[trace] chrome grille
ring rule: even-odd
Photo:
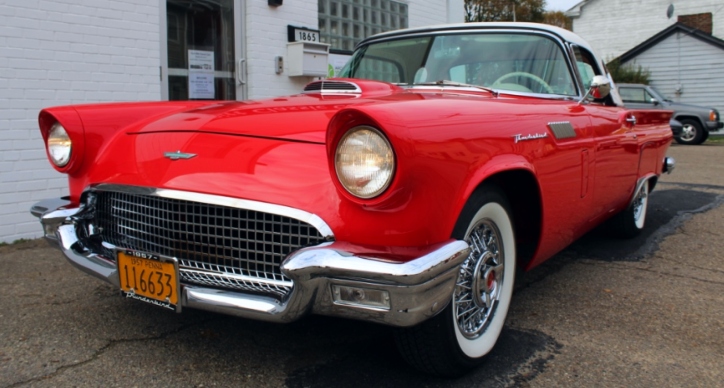
[[[280,271],[280,264],[289,253],[302,247],[323,243],[324,238],[315,227],[293,218],[252,210],[147,195],[105,191],[96,192],[94,229],[103,242],[119,247],[178,258],[182,282],[222,288],[264,293],[282,297],[292,290],[293,283]],[[103,254],[114,260],[113,250]]]

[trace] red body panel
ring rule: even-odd
[[[45,134],[51,117],[65,125],[75,144],[84,143],[69,173],[72,200],[77,202],[82,191],[92,184],[111,183],[164,188],[243,198],[293,207],[318,215],[330,226],[338,242],[385,252],[390,259],[405,260],[413,257],[409,253],[448,240],[460,212],[473,190],[485,179],[502,171],[524,170],[536,177],[543,211],[540,240],[530,267],[542,262],[607,217],[628,205],[638,177],[661,172],[661,163],[671,138],[667,112],[634,112],[641,125],[628,128],[624,108],[582,105],[576,102],[507,96],[493,97],[488,92],[442,93],[404,90],[384,83],[355,80],[364,89],[362,96],[329,98],[311,94],[253,102],[190,102],[100,105],[53,108],[41,112],[41,126]],[[396,153],[397,168],[392,185],[380,197],[365,201],[354,198],[339,187],[328,157],[335,147],[334,139],[353,124],[371,124],[386,134]],[[576,136],[557,139],[548,123],[570,122]],[[171,161],[163,153],[178,151],[198,155],[192,159]],[[537,139],[516,141],[516,136],[540,135]]]

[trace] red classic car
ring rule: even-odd
[[[433,374],[458,375],[475,366],[494,346],[503,327],[511,299],[516,270],[527,270],[546,260],[592,228],[608,220],[621,235],[634,235],[644,227],[648,195],[661,173],[671,171],[675,163],[664,155],[672,139],[669,111],[625,109],[604,66],[584,41],[567,30],[537,24],[494,23],[439,26],[382,33],[362,41],[342,73],[343,78],[311,82],[300,94],[260,101],[182,101],[63,106],[42,110],[38,120],[51,165],[68,176],[70,196],[39,203],[31,209],[41,222],[47,239],[56,244],[74,266],[115,286],[125,296],[177,312],[187,307],[276,322],[289,322],[310,313],[346,317],[396,326],[398,347],[411,364]]]

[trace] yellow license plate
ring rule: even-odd
[[[117,251],[117,265],[121,290],[125,296],[147,302],[177,311],[179,294],[178,265],[175,259],[129,250]]]

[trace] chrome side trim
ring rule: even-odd
[[[429,85],[401,84],[400,87],[417,92],[428,92],[457,94],[462,91],[469,92],[484,93],[489,92],[484,89],[473,87],[442,85],[437,86]],[[547,94],[528,92],[512,91],[501,89],[494,89],[493,93],[496,97],[500,95],[508,95],[532,97],[551,100],[568,100],[572,101],[578,97],[574,96],[555,94]]]
[[[269,213],[282,216],[290,217],[309,224],[315,227],[325,239],[334,239],[334,234],[329,226],[317,215],[301,210],[285,206],[255,201],[222,196],[166,189],[161,189],[145,187],[109,184],[99,184],[91,187],[90,190],[95,191],[111,191],[143,195],[155,196],[173,199],[192,201],[216,205]]]

